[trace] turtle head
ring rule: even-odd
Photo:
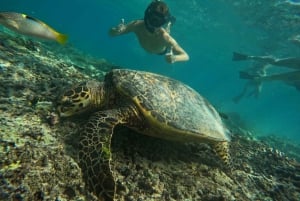
[[[59,100],[57,110],[60,116],[63,117],[67,117],[82,113],[90,110],[100,105],[101,105],[101,101],[103,100],[103,90],[102,83],[94,81],[88,81],[90,82],[83,83],[65,91]]]

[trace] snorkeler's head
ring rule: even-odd
[[[169,22],[171,22],[175,20],[175,18],[170,14],[169,9],[166,3],[163,2],[158,0],[155,0],[149,5],[145,11],[144,20],[146,27],[150,32],[154,32],[155,28],[158,28]]]

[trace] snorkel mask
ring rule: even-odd
[[[156,30],[155,29],[160,27],[164,25],[169,22],[174,23],[175,21],[175,17],[170,14],[168,6],[163,2],[158,0],[155,0],[149,5],[145,11],[144,18],[145,25],[148,31],[152,33]]]

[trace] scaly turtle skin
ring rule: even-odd
[[[230,140],[227,134],[219,115],[211,104],[194,90],[186,85],[180,82],[167,77],[147,72],[122,69],[115,69],[105,76],[104,82],[100,82],[91,81],[67,91],[62,97],[58,109],[60,116],[65,117],[88,111],[93,111],[95,112],[81,133],[80,150],[80,163],[89,188],[101,199],[108,201],[114,200],[115,188],[115,182],[113,172],[110,165],[111,157],[111,150],[110,145],[113,132],[115,126],[121,124],[135,130],[140,133],[169,140],[175,140],[183,142],[205,142],[211,144],[218,155],[222,158],[225,163],[229,163],[229,157],[228,144]]]

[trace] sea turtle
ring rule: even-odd
[[[88,187],[101,199],[108,201],[114,200],[115,188],[114,172],[111,167],[111,139],[115,126],[120,124],[133,129],[139,133],[169,140],[175,140],[183,142],[205,142],[211,145],[219,156],[228,164],[229,158],[228,144],[230,139],[218,113],[210,103],[193,89],[179,81],[160,75],[148,72],[139,71],[124,69],[114,69],[106,75],[103,82],[89,81],[73,88],[65,92],[60,100],[58,111],[61,117],[66,117],[86,111],[95,111],[81,133],[79,156],[81,167],[87,180]]]

